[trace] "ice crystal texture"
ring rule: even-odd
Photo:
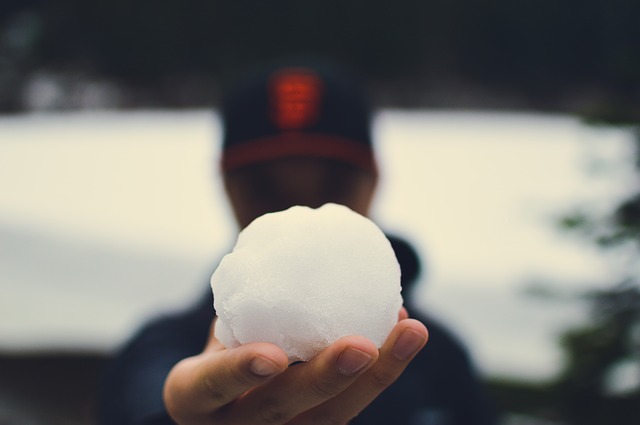
[[[295,206],[284,211],[266,214],[256,219],[242,231],[232,252],[224,257],[211,279],[215,309],[218,316],[214,335],[228,348],[252,342],[269,342],[277,345],[285,351],[291,361],[308,360],[336,340],[346,335],[363,335],[381,347],[397,320],[402,303],[400,292],[400,268],[391,245],[381,230],[370,220],[341,205],[326,204],[318,209]]]

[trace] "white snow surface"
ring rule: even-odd
[[[294,206],[284,211],[266,214],[256,219],[241,232],[232,253],[225,256],[212,276],[211,282],[217,316],[215,335],[227,348],[253,342],[268,342],[278,345],[287,353],[290,361],[307,361],[339,338],[350,335],[363,335],[381,347],[396,322],[402,303],[400,280],[400,268],[391,245],[381,230],[370,220],[344,206],[330,203],[316,209],[300,206]]]
[[[417,111],[383,110],[375,117],[375,136],[381,179],[370,217],[386,232],[409,239],[425,265],[412,299],[422,310],[446,323],[466,344],[481,373],[540,381],[553,378],[563,367],[564,357],[557,338],[564,330],[585,322],[588,312],[573,294],[617,281],[627,257],[597,250],[589,239],[558,231],[557,218],[578,209],[603,217],[640,185],[634,166],[634,134],[626,128],[586,125],[574,116],[531,113],[423,110]],[[186,308],[201,298],[220,256],[232,248],[237,230],[225,196],[218,168],[221,129],[218,114],[211,110],[180,111],[97,111],[0,116],[0,353],[33,353],[57,351],[113,352],[148,319]],[[559,298],[532,297],[526,288],[539,282],[561,293]]]

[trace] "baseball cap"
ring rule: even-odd
[[[376,172],[372,144],[370,108],[365,95],[358,82],[333,68],[319,66],[297,65],[271,67],[240,82],[228,93],[222,106],[222,117],[224,132],[221,160],[222,171],[226,172],[250,165],[287,157],[317,157],[341,161],[370,172]]]

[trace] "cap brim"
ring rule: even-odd
[[[226,148],[222,154],[221,163],[222,172],[226,172],[250,165],[288,157],[314,157],[331,159],[348,163],[367,171],[375,172],[375,163],[372,150],[368,145],[349,139],[328,135],[291,132],[285,134],[242,142]]]

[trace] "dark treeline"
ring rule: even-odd
[[[3,110],[20,109],[22,89],[33,75],[79,76],[111,82],[125,90],[124,106],[188,106],[214,102],[219,84],[248,65],[286,55],[303,53],[337,58],[367,77],[384,103],[408,106],[455,106],[466,103],[491,106],[492,98],[519,106],[552,109],[636,105],[640,94],[640,2],[633,0],[567,0],[491,0],[479,3],[469,0],[324,0],[320,1],[276,0],[137,0],[95,0],[90,2],[78,0],[15,0],[0,5],[0,103]]]

